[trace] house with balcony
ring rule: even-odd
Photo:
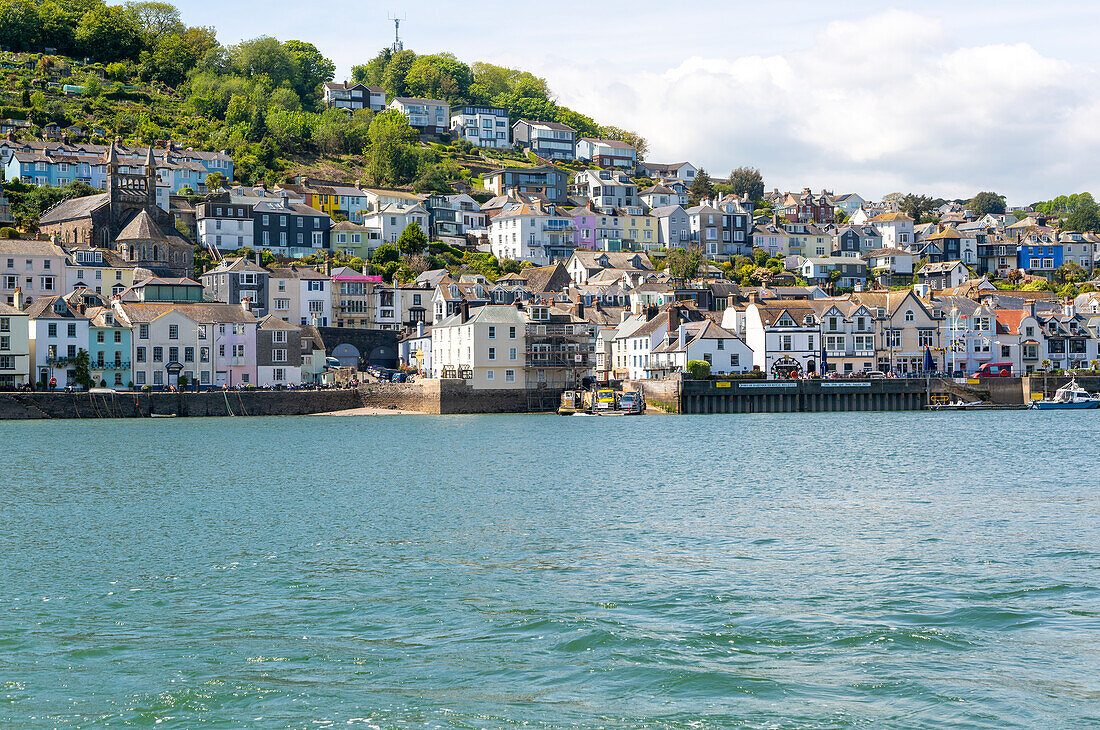
[[[104,300],[101,305],[87,309],[85,315],[89,320],[89,359],[92,379],[97,386],[119,390],[128,389],[133,380],[130,358],[132,353],[131,328]]]
[[[505,149],[511,147],[509,116],[507,110],[501,107],[468,105],[451,111],[450,125],[454,139],[467,141],[478,147],[499,148]]]
[[[483,185],[497,196],[509,196],[519,199],[525,199],[531,196],[545,198],[549,203],[564,204],[568,202],[568,172],[548,165],[528,168],[512,168],[506,167],[488,172],[482,176]]]
[[[838,272],[839,276],[836,280],[836,284],[843,288],[853,288],[865,286],[867,281],[867,265],[865,261],[857,258],[832,256],[834,257],[808,257],[801,260],[798,267],[799,275],[810,284],[824,285],[832,282],[832,272]]]
[[[787,234],[789,256],[822,257],[828,257],[832,250],[833,239],[832,230],[814,224],[804,223],[790,223],[783,226]]]
[[[69,386],[76,386],[76,358],[81,351],[89,353],[89,338],[90,320],[86,317],[83,297],[78,295],[67,298],[59,295],[39,296],[24,308],[24,312],[27,317],[31,371],[34,381],[44,387],[63,389]]]
[[[330,237],[334,251],[340,252],[350,257],[360,257],[367,262],[381,243],[381,232],[377,229],[370,228],[347,221],[341,221],[332,226]]]
[[[881,235],[881,248],[899,248],[906,249],[914,243],[914,220],[904,213],[895,211],[877,215],[870,218],[868,223],[876,228]]]
[[[585,285],[597,278],[605,271],[646,274],[654,272],[654,267],[648,256],[643,253],[627,252],[587,251],[575,250],[565,266],[572,281],[579,285]]]
[[[832,256],[859,258],[865,258],[870,251],[882,248],[882,237],[878,230],[872,225],[845,225],[838,228],[835,234],[832,249]]]
[[[377,210],[365,215],[363,226],[373,232],[372,239],[385,243],[395,243],[407,227],[414,224],[420,227],[426,235],[430,235],[430,214],[422,202],[418,201],[412,204],[385,204]]]
[[[463,304],[454,312],[437,321],[431,328],[431,377],[442,379],[463,379],[475,390],[499,390],[524,388],[527,381],[527,316],[514,306],[486,304],[475,309]]]
[[[384,89],[357,83],[350,84],[346,81],[342,83],[326,82],[322,88],[324,105],[328,108],[335,108],[353,111],[364,109],[369,109],[376,112],[381,111],[386,105]]]
[[[882,286],[888,287],[896,283],[908,283],[912,281],[915,256],[910,252],[897,248],[881,248],[868,252],[866,258],[870,276]]]
[[[480,203],[467,193],[446,196],[451,208],[457,211],[462,234],[466,234],[476,231],[484,231],[488,225],[488,214],[482,210]]]
[[[345,265],[331,270],[332,307],[334,326],[341,328],[369,328],[374,325],[376,312],[375,299],[376,289],[384,287],[381,276],[364,274]],[[392,294],[389,306],[392,308]]]
[[[679,180],[688,185],[694,181],[698,168],[688,162],[667,163],[642,162],[638,164],[639,172],[649,179],[661,181],[668,180]]]
[[[617,168],[634,169],[637,163],[637,154],[635,149],[627,143],[617,140],[582,137],[576,142],[576,158],[602,168]]]
[[[942,290],[960,286],[970,279],[969,270],[961,261],[946,261],[937,263],[927,263],[917,271],[918,283],[928,286],[931,290]]]
[[[463,230],[461,213],[456,205],[452,204],[449,196],[437,194],[431,194],[423,204],[429,215],[429,229],[425,231],[430,241],[441,241],[448,244],[462,246],[466,241]]]
[[[501,260],[510,259],[530,262],[537,266],[544,266],[554,262],[568,260],[575,250],[574,237],[575,230],[572,217],[554,206],[538,203],[515,202],[508,204],[489,224],[489,240],[492,254]]]
[[[525,149],[529,149],[538,156],[550,160],[576,160],[576,130],[567,125],[555,122],[543,122],[521,119],[512,126],[512,136],[515,142]]]
[[[1049,279],[1053,278],[1054,271],[1061,267],[1064,263],[1064,246],[1061,242],[1056,243],[1047,235],[1032,232],[1022,237],[1017,248],[1017,267],[1029,274],[1045,277]]]
[[[925,300],[918,297],[912,289],[884,292],[859,292],[846,296],[851,301],[864,306],[873,313],[876,344],[875,351],[876,369],[886,372],[896,372],[902,374],[916,374],[924,372],[925,351],[931,352],[938,370],[945,370],[943,325],[945,315],[943,309],[944,305],[938,301]]]
[[[587,169],[577,174],[570,186],[571,195],[585,199],[596,209],[609,212],[619,208],[640,208],[641,204],[638,194],[638,185],[625,173],[606,170]]]
[[[399,111],[407,117],[410,126],[425,134],[441,135],[449,132],[451,115],[449,103],[440,100],[403,97],[397,97],[390,101],[387,108]]]
[[[582,379],[594,370],[596,326],[584,318],[584,305],[555,306],[541,301],[530,301],[525,304],[524,365],[524,386],[528,389],[564,389],[580,387]]]

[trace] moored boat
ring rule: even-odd
[[[1091,409],[1100,408],[1100,395],[1091,394],[1079,386],[1075,379],[1057,390],[1052,398],[1046,398],[1032,403],[1031,408],[1041,410],[1070,409]]]

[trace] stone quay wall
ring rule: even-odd
[[[46,392],[24,393],[0,393],[0,419],[93,418],[135,418],[155,415],[175,415],[184,417],[307,415],[357,408],[361,405],[358,391],[350,389],[313,391],[214,391],[198,393],[136,392],[110,393],[62,393]]]

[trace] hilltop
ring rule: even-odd
[[[0,45],[11,50],[0,57],[0,116],[17,138],[67,137],[72,141],[108,142],[116,137],[135,147],[174,141],[177,146],[226,151],[234,157],[237,182],[277,184],[299,174],[444,193],[457,181],[476,188],[479,174],[500,164],[531,164],[533,160],[513,150],[486,150],[446,139],[422,140],[397,112],[345,111],[323,108],[321,86],[334,78],[335,66],[315,45],[298,40],[283,41],[265,36],[227,47],[218,42],[215,28],[185,27],[175,6],[159,2],[131,2],[124,6],[109,6],[100,0],[58,6],[21,0],[8,0],[0,11]],[[352,81],[383,87],[388,96],[436,97],[453,105],[488,104],[504,107],[514,120],[525,117],[570,124],[581,134],[624,139],[644,151],[645,141],[630,132],[601,124],[556,102],[545,81],[529,72],[482,63],[467,64],[447,53],[419,55],[410,50],[384,50],[352,69]]]

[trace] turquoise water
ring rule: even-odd
[[[7,475],[0,497],[0,727],[498,727],[1055,728],[1100,726],[1100,472],[1093,411],[962,414],[815,414],[594,419],[533,416],[231,419],[1,423]]]

